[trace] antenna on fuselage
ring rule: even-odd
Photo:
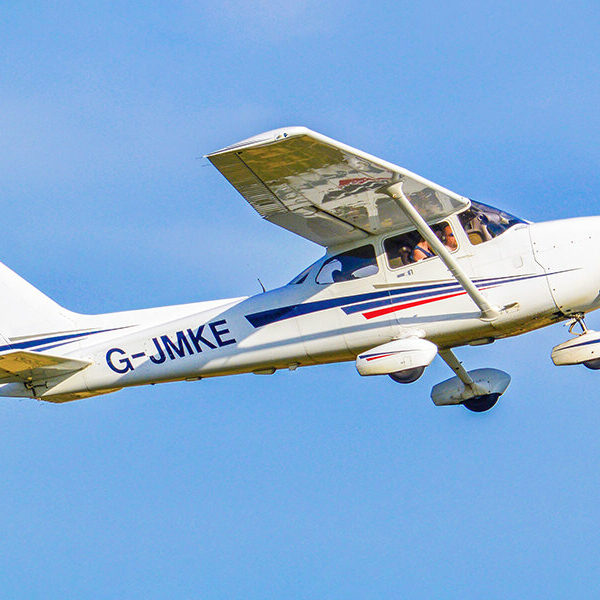
[[[261,278],[257,278],[257,280],[259,283],[262,289],[263,294],[265,292],[266,292],[265,286],[263,284],[260,279]]]

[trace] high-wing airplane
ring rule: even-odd
[[[438,354],[456,375],[432,388],[431,398],[436,405],[462,405],[477,413],[491,408],[509,385],[510,375],[492,368],[467,371],[452,350],[461,345],[481,345],[570,319],[572,338],[553,348],[551,357],[556,365],[577,364],[600,370],[600,333],[586,329],[584,315],[600,306],[600,275],[596,253],[600,240],[600,217],[576,218],[535,224],[453,192],[397,166],[302,127],[288,127],[264,133],[207,155],[213,164],[264,219],[325,247],[326,255],[293,278],[288,285],[253,296],[99,315],[77,314],[58,305],[5,266],[0,264],[0,395],[63,402],[103,394],[131,386],[244,373],[271,374],[278,370],[352,360],[362,376],[389,375],[393,381],[404,384],[415,382]]]

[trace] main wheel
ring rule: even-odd
[[[500,397],[500,393],[493,393],[484,395],[476,396],[467,400],[462,403],[468,410],[475,412],[484,412],[491,409],[496,403]]]
[[[424,371],[426,367],[422,366],[416,368],[399,371],[389,374],[390,378],[396,382],[405,384],[414,382],[420,378]]]

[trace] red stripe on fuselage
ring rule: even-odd
[[[425,299],[392,306],[387,307],[364,313],[362,314],[366,319],[370,319],[387,314],[405,309],[430,303],[459,296],[467,294],[464,290],[456,293],[444,295],[439,297]]]

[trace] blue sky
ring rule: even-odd
[[[320,248],[262,221],[202,155],[264,130],[298,123],[390,160],[458,192],[536,221],[599,213],[600,10],[595,2],[466,3],[254,2],[231,0],[220,3],[3,2],[0,8],[0,196],[2,204],[1,260],[69,309],[93,313],[258,293],[257,276],[270,288],[285,282],[322,253]],[[404,388],[385,378],[359,378],[352,364],[318,367],[266,377],[244,376],[137,389],[61,406],[7,399],[0,401],[0,597],[6,598],[596,598],[600,592],[599,374],[580,368],[555,368],[549,358],[551,347],[567,338],[565,326],[560,325],[519,338],[457,351],[469,368],[494,366],[512,373],[512,385],[493,412],[475,416],[460,408],[437,409],[429,398],[430,387],[451,374],[437,358],[420,381]],[[592,313],[587,324],[600,329],[600,318]]]

